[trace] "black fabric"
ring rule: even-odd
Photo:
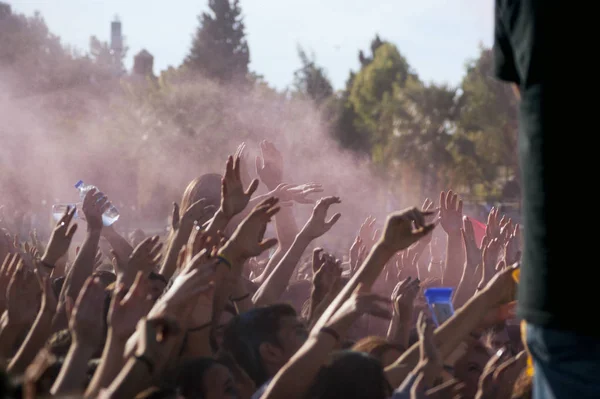
[[[584,55],[595,47],[596,23],[589,24],[585,10],[566,3],[550,0],[496,0],[495,39],[494,45],[495,73],[498,78],[518,85],[521,96],[519,118],[519,152],[523,193],[524,248],[519,293],[519,315],[530,323],[600,336],[600,329],[596,328],[595,297],[598,283],[597,260],[598,235],[588,231],[597,223],[596,206],[592,200],[598,183],[596,162],[598,155],[595,137],[598,133],[597,122],[597,99],[589,95],[598,93],[596,64]],[[591,313],[580,312],[587,306]]]

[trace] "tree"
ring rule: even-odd
[[[419,177],[420,187],[420,198],[434,195],[452,181],[453,175],[454,157],[451,151],[451,145],[456,128],[456,122],[460,113],[460,102],[456,89],[443,85],[436,84],[424,85],[413,80],[402,91],[397,91],[391,101],[389,109],[394,131],[388,148],[396,161],[410,167],[413,174]]]
[[[318,66],[313,55],[310,58],[303,49],[299,45],[298,52],[302,67],[294,72],[294,85],[296,92],[313,100],[317,106],[321,106],[325,101],[333,95],[333,87],[326,74],[323,68]]]
[[[355,122],[356,129],[368,132],[371,147],[385,147],[388,139],[392,133],[392,126],[388,124],[382,124],[383,105],[392,94],[405,86],[408,79],[412,77],[408,63],[393,44],[387,42],[378,46],[372,60],[358,72],[354,78],[348,99],[358,117]]]
[[[478,183],[487,185],[489,191],[493,185],[501,186],[512,179],[519,181],[519,172],[517,152],[517,142],[518,122],[517,101],[510,87],[497,80],[493,75],[493,56],[491,50],[482,48],[479,57],[467,65],[467,72],[462,82],[463,100],[464,106],[461,111],[459,126],[462,131],[462,135],[473,142],[475,152],[478,158],[485,160],[495,173],[483,175]],[[500,181],[496,182],[497,177],[501,177]]]
[[[244,79],[248,73],[249,55],[249,48],[245,38],[244,25],[239,0],[209,0],[210,12],[203,13],[199,18],[200,25],[194,38],[190,52],[185,61],[185,65],[194,71],[198,71],[209,78],[224,82],[235,80]]]

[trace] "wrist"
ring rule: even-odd
[[[53,256],[52,254],[48,254],[47,252],[40,258],[40,262],[41,262],[43,266],[55,266],[57,262],[60,257]]]
[[[246,259],[240,252],[240,251],[235,248],[235,244],[229,241],[218,252],[217,256],[224,259],[225,263],[229,262],[230,265],[226,266],[239,266],[243,265]]]
[[[319,237],[320,236],[314,236],[312,235],[307,231],[303,228],[297,235],[295,238],[295,242],[302,243],[308,245],[310,242]]]
[[[70,351],[72,350],[72,352],[85,356],[91,357],[94,352],[95,352],[96,348],[95,346],[90,343],[83,340],[79,339],[75,336],[73,339]]]
[[[87,229],[87,233],[90,235],[96,235],[99,237],[101,236],[103,227],[101,223],[100,226],[97,226],[91,225],[88,223]]]

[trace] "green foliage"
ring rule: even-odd
[[[298,47],[298,53],[301,63],[301,67],[294,72],[294,85],[296,92],[313,100],[316,105],[320,106],[333,95],[333,87],[322,67],[318,66],[313,55],[310,58],[301,47]]]
[[[194,38],[190,52],[185,61],[186,65],[192,70],[202,73],[208,78],[223,82],[244,79],[248,73],[249,55],[249,49],[245,38],[244,25],[239,0],[209,0],[210,12],[203,13],[199,18],[200,25]]]
[[[369,132],[371,146],[385,146],[391,133],[390,126],[380,126],[385,109],[389,104],[389,96],[406,85],[406,82],[410,75],[408,63],[392,43],[384,43],[377,48],[372,61],[358,72],[353,80],[352,88],[348,99],[358,117],[355,122],[357,129]]]
[[[491,50],[482,48],[478,59],[474,60],[467,65],[467,73],[462,82],[463,100],[464,105],[462,109],[459,124],[462,133],[461,138],[472,141],[474,148],[474,154],[468,154],[469,157],[477,160],[482,172],[479,176],[478,182],[487,186],[490,191],[496,183],[501,184],[508,179],[519,180],[517,149],[517,135],[518,127],[517,101],[510,87],[493,77],[493,59]],[[496,182],[497,178],[501,178],[500,182]]]

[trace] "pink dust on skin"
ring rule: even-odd
[[[258,143],[265,139],[273,142],[284,156],[284,182],[298,184],[313,182],[321,183],[326,191],[321,194],[341,196],[342,204],[333,206],[330,213],[342,212],[342,217],[332,231],[316,244],[324,245],[331,251],[346,252],[365,217],[370,214],[378,218],[380,228],[389,210],[389,189],[395,189],[391,182],[372,174],[368,161],[341,149],[331,137],[320,113],[311,102],[287,97],[258,86],[250,90],[232,86],[224,86],[199,78],[190,84],[175,85],[161,98],[146,95],[143,101],[130,101],[122,90],[142,91],[127,80],[100,85],[94,84],[25,97],[14,91],[14,77],[0,71],[0,139],[1,190],[0,203],[48,218],[53,203],[78,201],[73,185],[79,179],[100,187],[120,209],[123,219],[164,226],[171,211],[171,202],[180,201],[184,188],[190,180],[204,173],[222,172],[227,155],[233,154],[240,143],[246,142],[246,163],[252,178],[256,177],[254,159],[260,152]],[[303,226],[313,208],[308,205],[296,205],[295,210],[298,226]],[[397,209],[416,204],[397,201]],[[261,184],[258,193],[266,193],[266,187]]]

